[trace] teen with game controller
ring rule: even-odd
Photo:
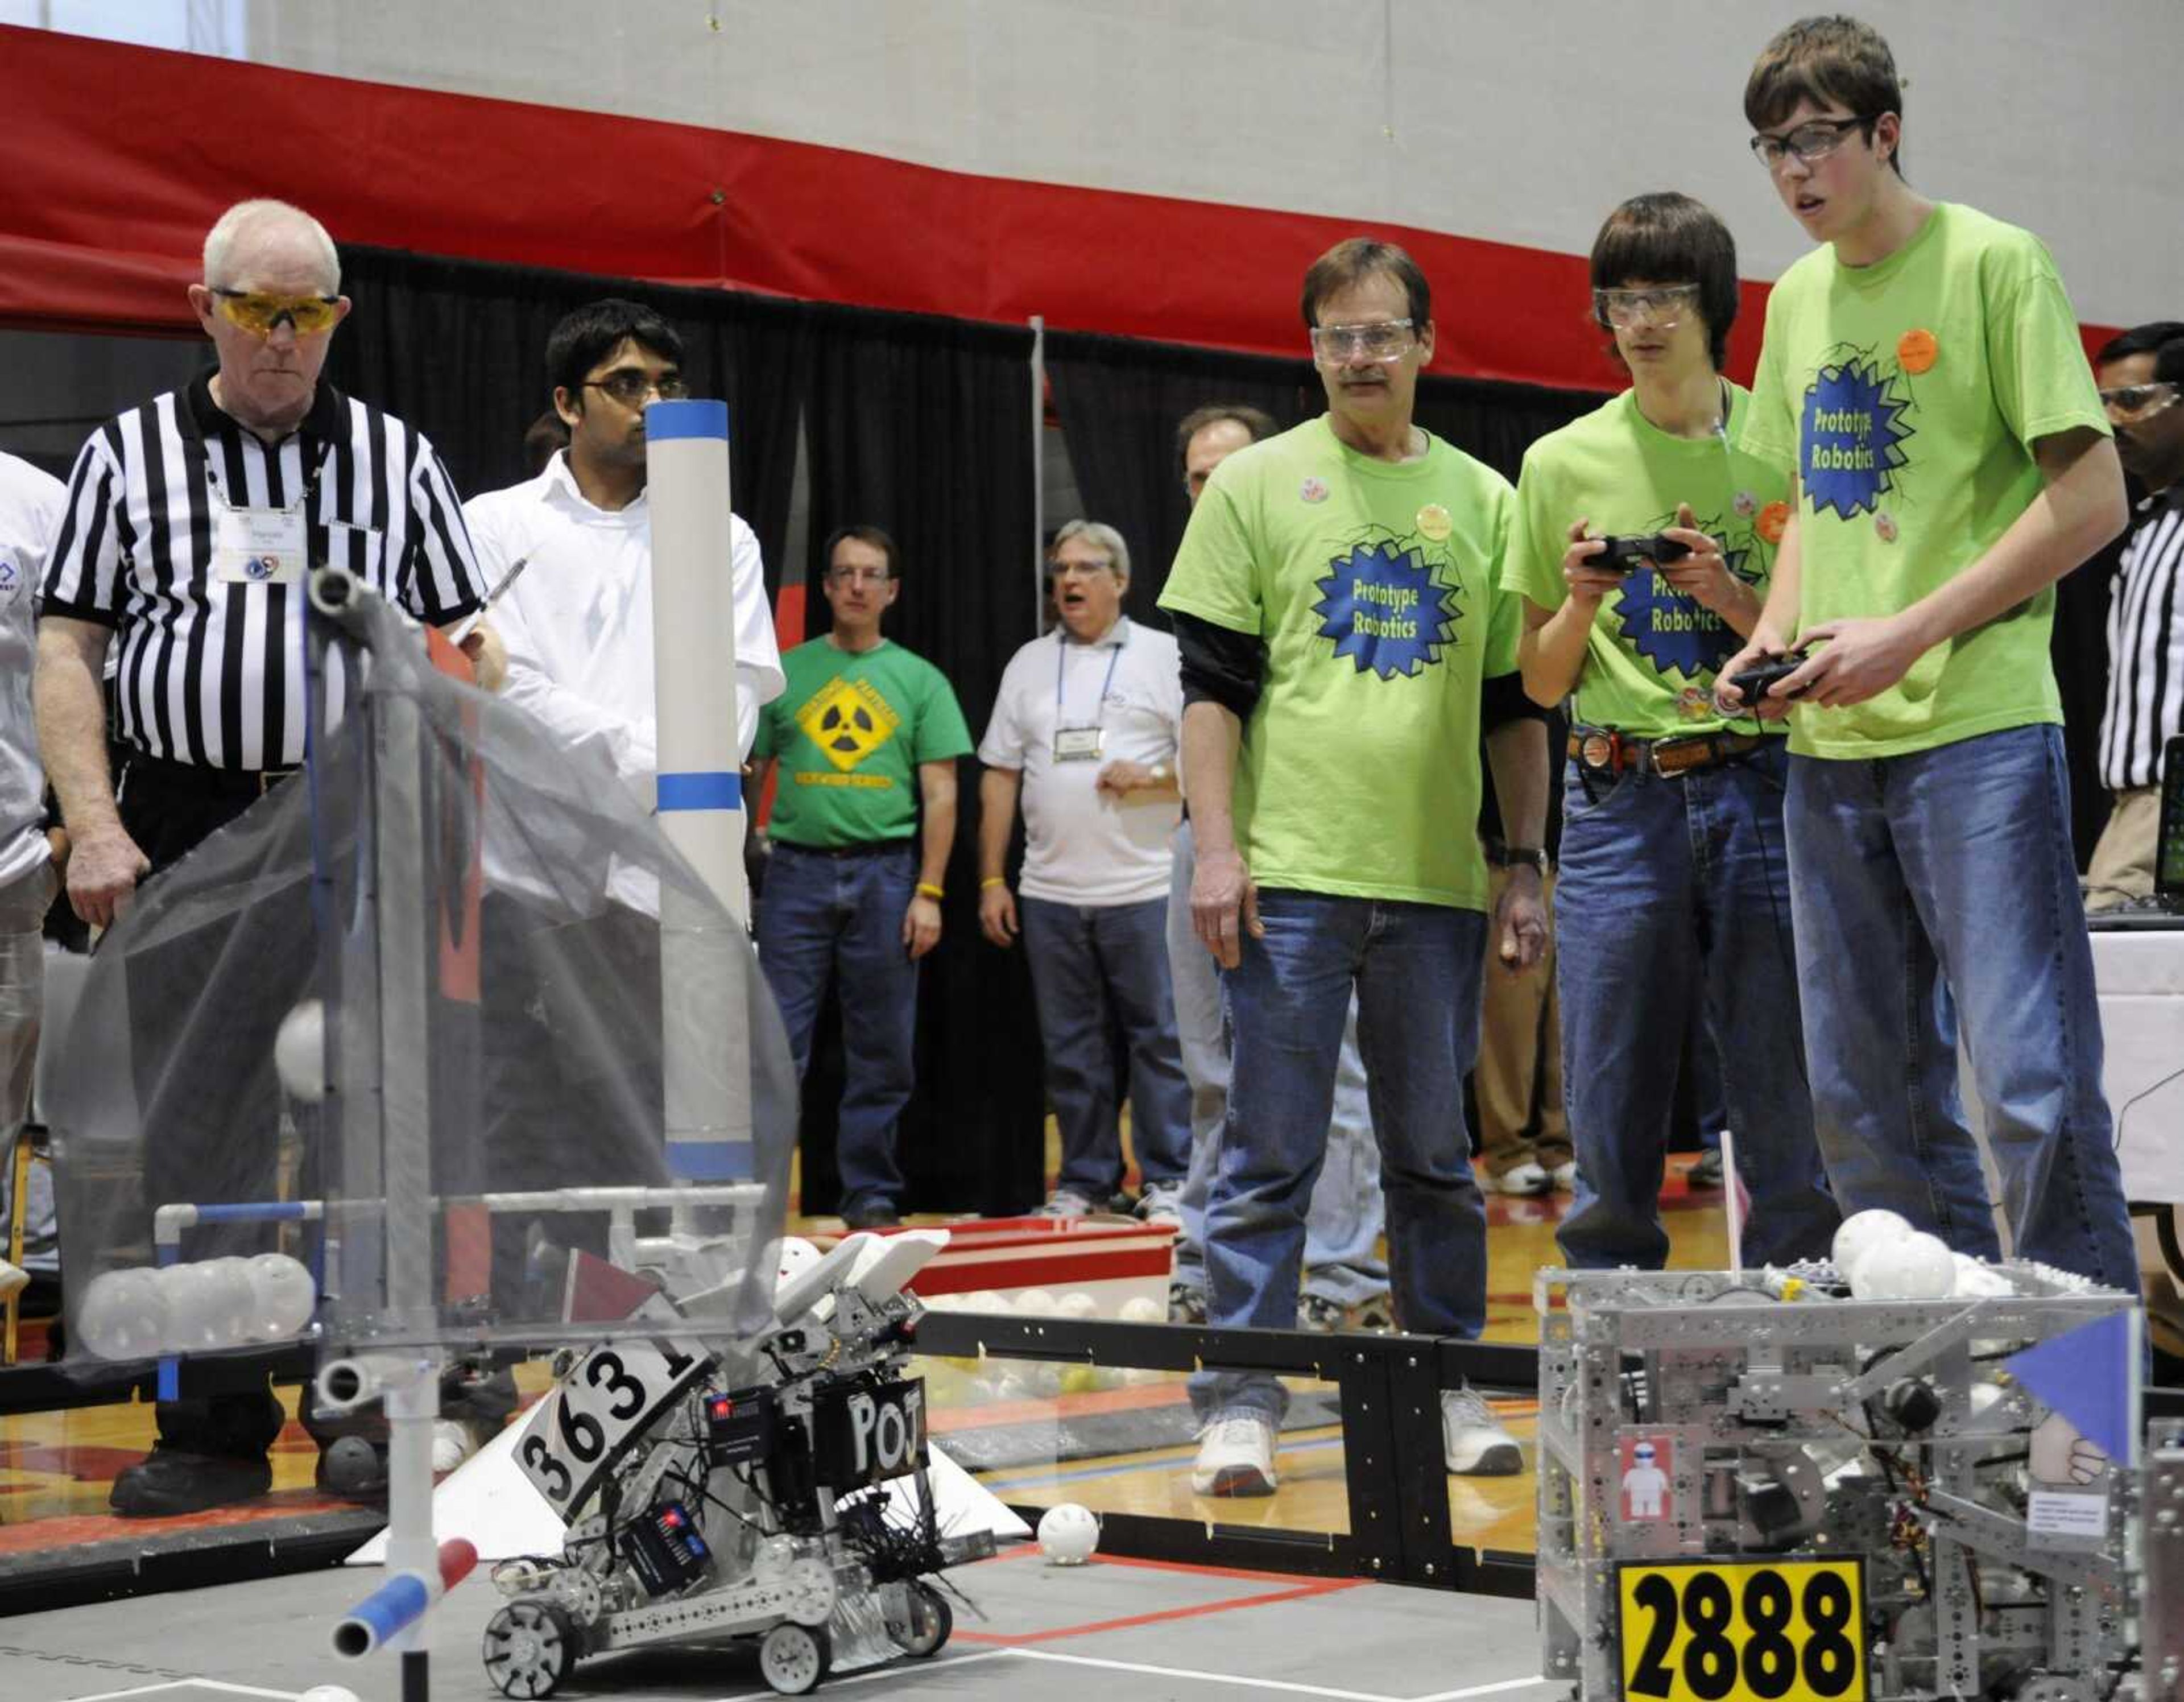
[[[1717,216],[1689,196],[1661,193],[1625,201],[1604,223],[1591,251],[1594,315],[1633,384],[1596,411],[1536,442],[1524,458],[1502,583],[1526,599],[1520,656],[1527,692],[1543,706],[1571,700],[1561,877],[1554,903],[1565,1091],[1577,1163],[1575,1199],[1557,1234],[1565,1258],[1577,1268],[1662,1267],[1670,1245],[1658,1209],[1667,1138],[1692,982],[1700,982],[1723,1062],[1725,1108],[1752,1200],[1741,1251],[1755,1264],[1824,1256],[1839,1219],[1824,1179],[1805,1094],[1781,810],[1786,756],[1779,731],[1733,724],[1713,700],[1713,673],[1758,621],[1787,482],[1728,447],[1748,399],[1719,374],[1738,300],[1734,242]],[[1740,976],[1768,965],[1765,997],[1739,992]]]
[[[1819,1138],[1844,1211],[1889,1208],[1970,1255],[1997,1254],[1994,1215],[1958,1093],[1957,1025],[1962,1024],[2017,1253],[2129,1290],[2137,1274],[2102,1084],[2102,1037],[2072,848],[2060,702],[2048,656],[2056,582],[2120,531],[2127,516],[2117,454],[2061,280],[2037,238],[1964,206],[1927,202],[1902,176],[1903,93],[1888,44],[1857,20],[1830,16],[1790,25],[1759,56],[1743,97],[1754,152],[1817,248],[1788,269],[1770,296],[1763,354],[1738,444],[1791,475],[1791,509],[1766,608],[1728,677],[1802,640],[1811,654],[1752,708],[1791,722],[1787,823],[1806,1039]],[[1724,707],[1746,708],[1745,693],[1718,684]]]

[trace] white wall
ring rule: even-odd
[[[1752,57],[1774,28],[1812,8],[1812,0],[249,0],[242,56],[294,69],[653,117],[855,148],[944,168],[1332,215],[1582,253],[1607,208],[1631,193],[1678,187],[1713,204],[1738,234],[1747,276],[1771,278],[1804,244],[1746,149],[1740,93]],[[1908,83],[1905,153],[1917,187],[2031,226],[2054,248],[2083,317],[2111,324],[2184,314],[2176,232],[2184,227],[2178,72],[2184,68],[2184,7],[2176,0],[1869,0],[1862,13],[1890,36]]]

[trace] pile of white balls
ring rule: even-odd
[[[1838,1228],[1832,1244],[1832,1258],[1837,1272],[1848,1281],[1853,1299],[1864,1301],[1921,1301],[1994,1297],[2012,1295],[2016,1289],[2004,1273],[1969,1255],[1953,1252],[1938,1236],[1915,1230],[1902,1215],[1882,1208],[1853,1214]]]
[[[92,1353],[112,1361],[203,1352],[293,1339],[310,1324],[317,1298],[315,1284],[307,1267],[286,1254],[269,1253],[249,1258],[230,1257],[147,1269],[134,1268],[103,1272],[89,1282],[75,1312],[75,1337]]]

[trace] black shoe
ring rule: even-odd
[[[109,1499],[114,1511],[125,1517],[161,1517],[182,1515],[266,1495],[272,1487],[270,1463],[265,1457],[252,1459],[197,1454],[159,1445],[148,1456],[117,1473]]]
[[[1687,1187],[1718,1191],[1724,1185],[1724,1163],[1720,1148],[1707,1148],[1690,1168],[1686,1179]]]
[[[900,1214],[894,1205],[885,1201],[876,1201],[844,1208],[842,1214],[845,1226],[852,1231],[896,1227],[901,1224]]]

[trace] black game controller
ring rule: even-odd
[[[1606,548],[1587,561],[1586,566],[1607,572],[1626,575],[1635,570],[1680,561],[1691,553],[1691,546],[1663,533],[1645,535],[1617,535],[1601,539]]]
[[[1780,656],[1763,658],[1752,666],[1729,678],[1728,683],[1740,691],[1746,712],[1756,713],[1758,702],[1777,684],[1797,672],[1808,658],[1802,652],[1794,651]]]

